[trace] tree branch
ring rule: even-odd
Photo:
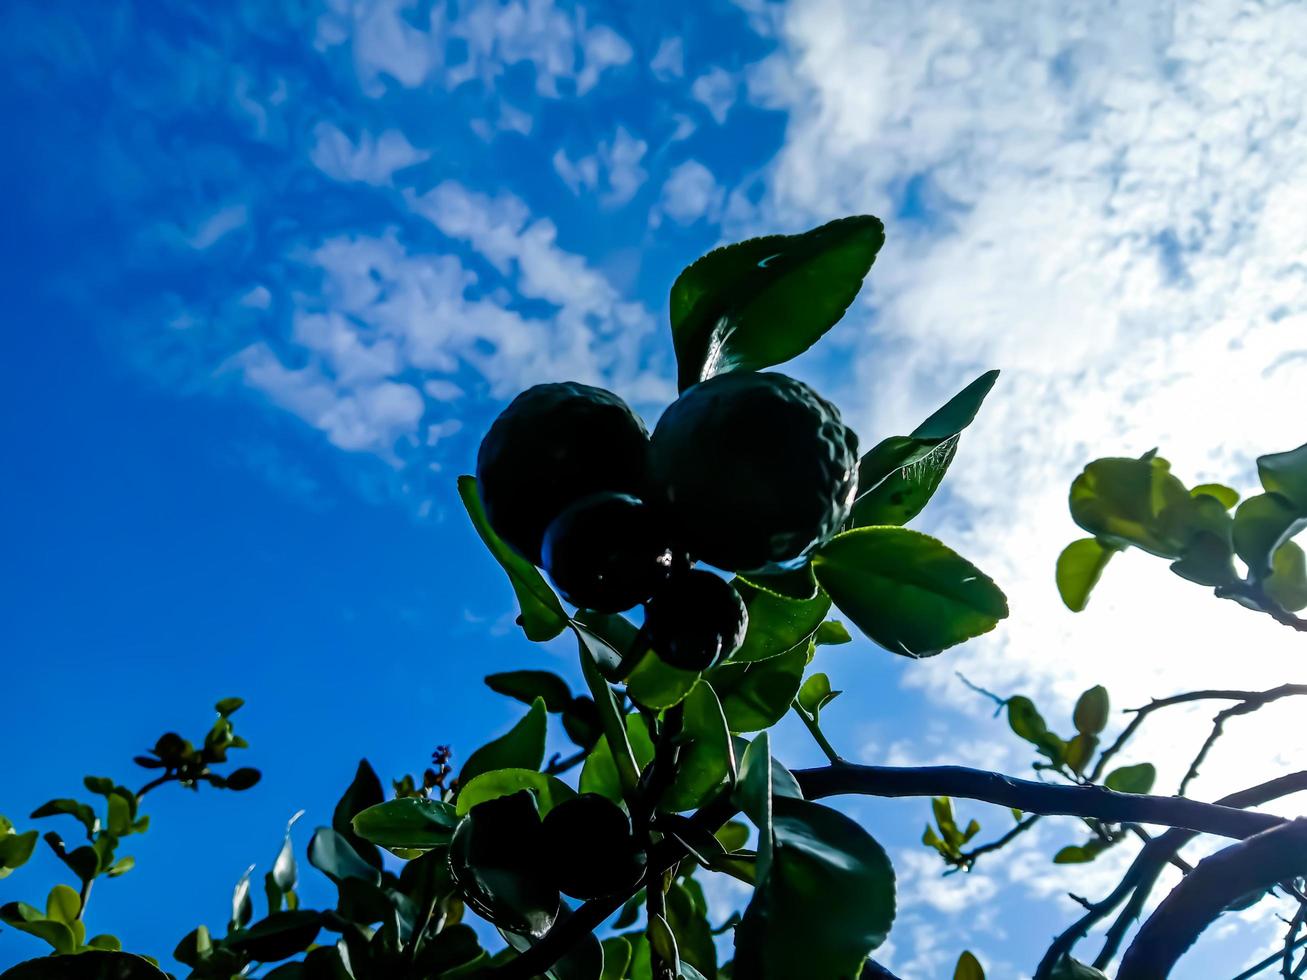
[[[1136,906],[1140,909],[1168,860],[1197,835],[1189,830],[1173,829],[1149,842],[1139,853],[1114,890],[1102,900],[1093,904],[1083,916],[1060,934],[1046,952],[1035,973],[1036,980],[1045,980],[1062,956],[1071,952],[1077,942],[1084,938],[1093,926],[1130,896],[1132,901],[1114,923],[1095,965],[1101,969],[1110,962],[1119,946],[1120,939],[1138,914]],[[1228,807],[1248,807],[1260,805],[1307,789],[1307,770],[1282,776],[1229,795],[1218,801],[1220,805]]]
[[[1019,809],[1026,813],[1087,817],[1106,821],[1156,824],[1237,839],[1249,837],[1284,822],[1280,817],[1181,798],[1118,793],[1102,787],[1053,785],[965,767],[884,767],[846,764],[842,766],[797,770],[793,773],[807,799],[850,794],[889,797],[920,796],[946,796],[970,799]]]
[[[1299,818],[1272,828],[1226,848],[1203,860],[1162,902],[1141,928],[1124,956],[1116,980],[1158,980],[1168,976],[1177,961],[1207,927],[1237,898],[1307,872],[1307,819]]]

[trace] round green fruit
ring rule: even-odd
[[[778,373],[732,372],[710,378],[686,390],[657,423],[652,439],[651,476],[664,495],[678,541],[698,559],[728,571],[756,570],[798,560],[836,534],[848,515],[857,489],[857,437],[842,424],[838,410],[804,383]]]
[[[543,859],[551,881],[566,895],[583,900],[599,898],[633,888],[643,873],[647,859],[634,838],[630,818],[618,805],[602,795],[586,793],[560,803],[547,814],[543,822]]]
[[[541,546],[546,529],[569,505],[591,494],[605,491],[638,494],[644,490],[647,469],[648,433],[641,419],[615,393],[578,383],[537,384],[518,395],[492,423],[479,448],[476,471],[478,489],[490,526],[510,547],[535,564],[541,564]]]
[[[522,935],[540,936],[552,925],[560,903],[558,889],[548,881],[541,868],[543,829],[534,796],[529,791],[521,791],[474,805],[458,825],[450,842],[448,859],[450,873],[466,905],[491,923]]]
[[[670,666],[693,671],[706,670],[733,653],[743,643],[748,623],[747,609],[734,587],[719,576],[707,571],[692,570],[671,580],[655,594],[647,608],[644,628],[651,648],[658,657]]]
[[[548,527],[542,545],[542,563],[565,600],[579,607],[607,613],[622,612],[648,599],[667,574],[673,561],[666,534],[652,508],[633,496],[609,492],[588,496],[566,508]]]

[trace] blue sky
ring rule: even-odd
[[[1052,558],[1072,535],[1064,488],[1086,459],[1161,445],[1185,478],[1249,484],[1254,455],[1299,445],[1307,293],[1307,131],[1301,117],[1303,9],[1291,4],[1051,4],[1034,14],[1000,3],[809,0],[664,5],[338,0],[220,5],[9,0],[0,11],[0,111],[11,135],[0,161],[5,296],[0,424],[9,465],[0,481],[0,648],[6,652],[6,777],[0,811],[17,820],[46,799],[76,791],[83,773],[131,776],[130,758],[166,729],[201,732],[218,696],[246,697],[238,722],[266,779],[249,794],[152,795],[153,830],[135,846],[138,870],[96,889],[91,920],[135,948],[163,954],[199,920],[220,927],[235,878],[274,856],[286,818],[302,807],[301,847],[364,755],[386,776],[419,770],[437,742],[468,749],[508,725],[516,711],[479,684],[489,671],[545,664],[574,677],[569,648],[532,649],[512,628],[511,593],[466,526],[452,489],[490,418],[522,386],[569,378],[613,387],[653,421],[673,392],[665,290],[681,267],[718,242],[869,211],[885,217],[890,241],[846,324],[793,369],[838,400],[866,443],[911,427],[956,388],[990,366],[1005,372],[924,523],[974,559],[1008,589],[1015,615],[998,633],[930,663],[906,664],[864,642],[822,654],[845,698],[827,712],[839,743],[863,761],[956,761],[1022,771],[1029,762],[952,673],[1038,697],[1054,717],[1087,685],[1107,683],[1121,707],[1197,685],[1291,681],[1296,650],[1146,561],[1121,561],[1084,617],[1067,614],[1052,591]],[[1019,976],[1074,909],[1065,889],[1101,892],[1116,864],[1088,882],[1051,871],[1046,856],[1076,833],[1053,826],[1007,861],[949,880],[915,843],[927,807],[912,802],[853,805],[896,858],[903,911],[887,958],[908,976],[941,976],[970,945],[996,976]],[[1195,788],[1205,798],[1292,765],[1302,740],[1282,714],[1236,732]],[[1202,968],[1230,974],[1273,934],[1262,906],[1204,946]],[[1146,756],[1177,777],[1202,714],[1163,728]],[[0,886],[0,898],[38,900],[60,867],[44,856]],[[779,741],[788,762],[817,761],[802,732],[786,726]],[[27,938],[2,932],[0,967],[34,952]],[[1172,624],[1190,624],[1183,660],[1137,652],[1173,649]]]

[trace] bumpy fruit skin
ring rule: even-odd
[[[552,886],[542,868],[543,828],[534,798],[528,791],[523,791],[477,804],[460,822],[451,840],[448,859],[451,874],[467,906],[494,924],[524,935],[540,936],[552,924],[560,903],[557,887]]]
[[[737,571],[756,570],[799,559],[836,534],[847,517],[857,490],[857,437],[842,424],[838,410],[804,383],[778,373],[730,372],[694,385],[669,407],[653,431],[650,478],[662,489],[679,545],[685,545],[696,558],[722,569]]]
[[[549,879],[565,894],[583,901],[614,894],[635,885],[644,869],[647,858],[634,839],[630,817],[616,804],[600,794],[586,793],[558,804],[545,817],[543,823],[543,859]]]
[[[490,525],[509,546],[536,565],[541,564],[541,545],[547,527],[565,508],[585,496],[604,491],[638,494],[643,491],[647,473],[648,433],[643,421],[616,395],[603,389],[572,382],[535,385],[518,395],[490,426],[479,448],[476,472],[479,493]]]
[[[673,561],[667,536],[654,510],[635,497],[626,494],[605,493],[588,496],[566,508],[548,527],[542,546],[542,564],[566,600],[576,606],[608,613],[622,612],[648,599],[667,575]]]
[[[748,623],[747,608],[732,585],[709,571],[693,570],[670,580],[654,597],[646,609],[645,630],[651,648],[657,656],[670,666],[693,671],[706,670],[735,651],[743,643]]]

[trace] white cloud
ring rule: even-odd
[[[669,81],[682,77],[684,73],[684,49],[683,40],[679,37],[674,36],[665,38],[661,41],[657,50],[649,65],[650,69],[656,78],[661,81]]]
[[[704,105],[714,120],[719,124],[724,123],[730,110],[735,103],[739,87],[739,82],[736,76],[720,67],[713,67],[709,71],[695,79],[691,86],[691,94],[694,99]]]
[[[314,144],[310,151],[310,158],[314,165],[328,176],[339,181],[354,181],[377,186],[390,185],[394,172],[429,159],[431,152],[416,149],[400,131],[388,129],[377,136],[365,131],[361,133],[356,143],[334,124],[323,122],[314,128]]]
[[[207,250],[228,235],[244,227],[248,222],[248,206],[239,203],[224,206],[199,223],[187,239],[189,245],[196,250]]]
[[[663,213],[682,225],[692,224],[706,217],[714,221],[720,211],[724,194],[711,171],[697,160],[687,160],[676,167],[664,183],[658,208],[650,218],[656,225]]]
[[[452,15],[444,3],[428,7],[414,0],[326,0],[327,11],[317,21],[316,43],[321,50],[348,46],[363,91],[374,98],[385,94],[388,80],[406,88],[418,88],[432,82],[451,89],[474,79],[489,87],[510,67],[528,63],[535,71],[535,88],[539,95],[554,99],[561,94],[558,82],[569,79],[582,96],[596,86],[608,70],[627,64],[633,53],[627,41],[605,24],[587,26],[584,11],[564,9],[551,0],[474,0],[457,6]],[[457,48],[457,62],[449,59],[451,46]]]
[[[599,196],[600,205],[607,207],[618,207],[628,202],[647,179],[649,173],[640,165],[648,149],[646,142],[633,136],[623,127],[619,126],[612,140],[601,142],[594,153],[572,161],[561,147],[557,150],[552,159],[555,171],[576,195],[598,190],[602,184],[604,189]]]
[[[809,226],[842,214],[872,212],[887,217],[889,239],[863,299],[839,330],[851,368],[826,389],[844,404],[866,442],[910,428],[981,369],[999,366],[1005,373],[961,447],[946,485],[950,494],[926,513],[924,524],[981,564],[1009,593],[1013,615],[994,634],[904,672],[939,707],[975,711],[972,694],[948,678],[955,668],[1000,693],[1029,692],[1064,731],[1075,694],[1096,682],[1108,685],[1117,709],[1193,687],[1269,687],[1297,676],[1303,659],[1299,637],[1170,574],[1162,561],[1134,552],[1115,559],[1084,615],[1064,611],[1052,585],[1055,555],[1079,533],[1066,512],[1066,489],[1081,465],[1098,455],[1137,454],[1156,444],[1190,484],[1215,479],[1254,489],[1253,455],[1293,447],[1307,439],[1299,409],[1307,354],[1307,221],[1307,135],[1300,98],[1307,75],[1296,41],[1307,32],[1307,7],[1210,3],[1117,6],[1075,2],[1034,10],[994,4],[868,5],[851,0],[800,0],[779,11],[779,52],[747,73],[750,99],[789,112],[786,144],[770,165],[760,205],[730,209],[731,236]],[[1307,742],[1287,705],[1229,725],[1193,790],[1204,799],[1297,767]],[[1172,792],[1216,707],[1202,706],[1147,722],[1131,760],[1158,763],[1160,792]],[[907,182],[915,181],[926,210],[897,216]],[[1046,850],[1021,871],[1032,881],[1053,882]]]

